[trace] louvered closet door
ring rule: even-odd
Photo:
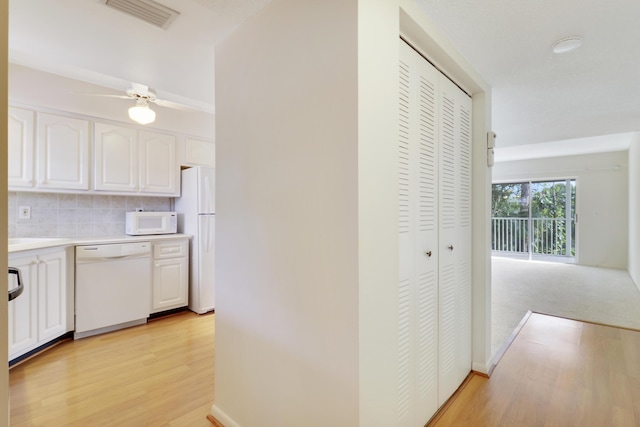
[[[405,43],[400,40],[399,97],[399,137],[398,141],[399,165],[399,282],[398,403],[398,426],[423,426],[460,385],[471,369],[471,293],[470,289],[471,211],[470,177],[471,145],[471,99]]]
[[[471,195],[470,191],[471,163],[471,99],[455,85],[442,75],[439,81],[439,137],[440,143],[439,176],[439,198],[440,202],[439,221],[439,314],[439,405],[443,404],[455,391],[464,380],[471,368],[471,272],[470,268],[471,242]]]
[[[423,426],[438,408],[438,248],[438,195],[437,172],[438,167],[437,128],[437,85],[439,72],[400,40],[399,135],[399,242],[400,246],[399,309],[399,347],[398,426]]]

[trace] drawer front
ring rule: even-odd
[[[153,245],[153,258],[157,260],[160,259],[164,259],[186,257],[188,254],[188,240],[179,241],[162,243],[157,243]]]

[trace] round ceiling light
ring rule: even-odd
[[[552,46],[552,51],[557,54],[561,54],[570,52],[575,50],[582,46],[582,38],[575,36],[567,37],[559,40],[555,42]]]
[[[130,118],[140,124],[147,124],[151,123],[155,120],[156,114],[153,110],[150,109],[148,103],[146,99],[141,98],[136,101],[136,106],[132,107],[128,109],[128,113]]]

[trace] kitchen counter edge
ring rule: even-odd
[[[172,234],[153,235],[135,236],[126,235],[104,236],[79,237],[61,238],[45,238],[33,242],[8,245],[8,250],[9,254],[32,250],[36,250],[61,246],[65,247],[72,246],[123,243],[143,241],[157,242],[160,241],[168,241],[180,239],[190,239],[194,236],[187,234],[176,233]]]

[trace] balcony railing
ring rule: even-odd
[[[529,252],[529,235],[528,231],[529,223],[529,218],[492,218],[492,250],[496,251],[525,253]]]
[[[492,218],[492,250],[496,251],[526,254],[526,253],[546,255],[573,256],[574,226],[573,220],[549,218],[525,218]]]

